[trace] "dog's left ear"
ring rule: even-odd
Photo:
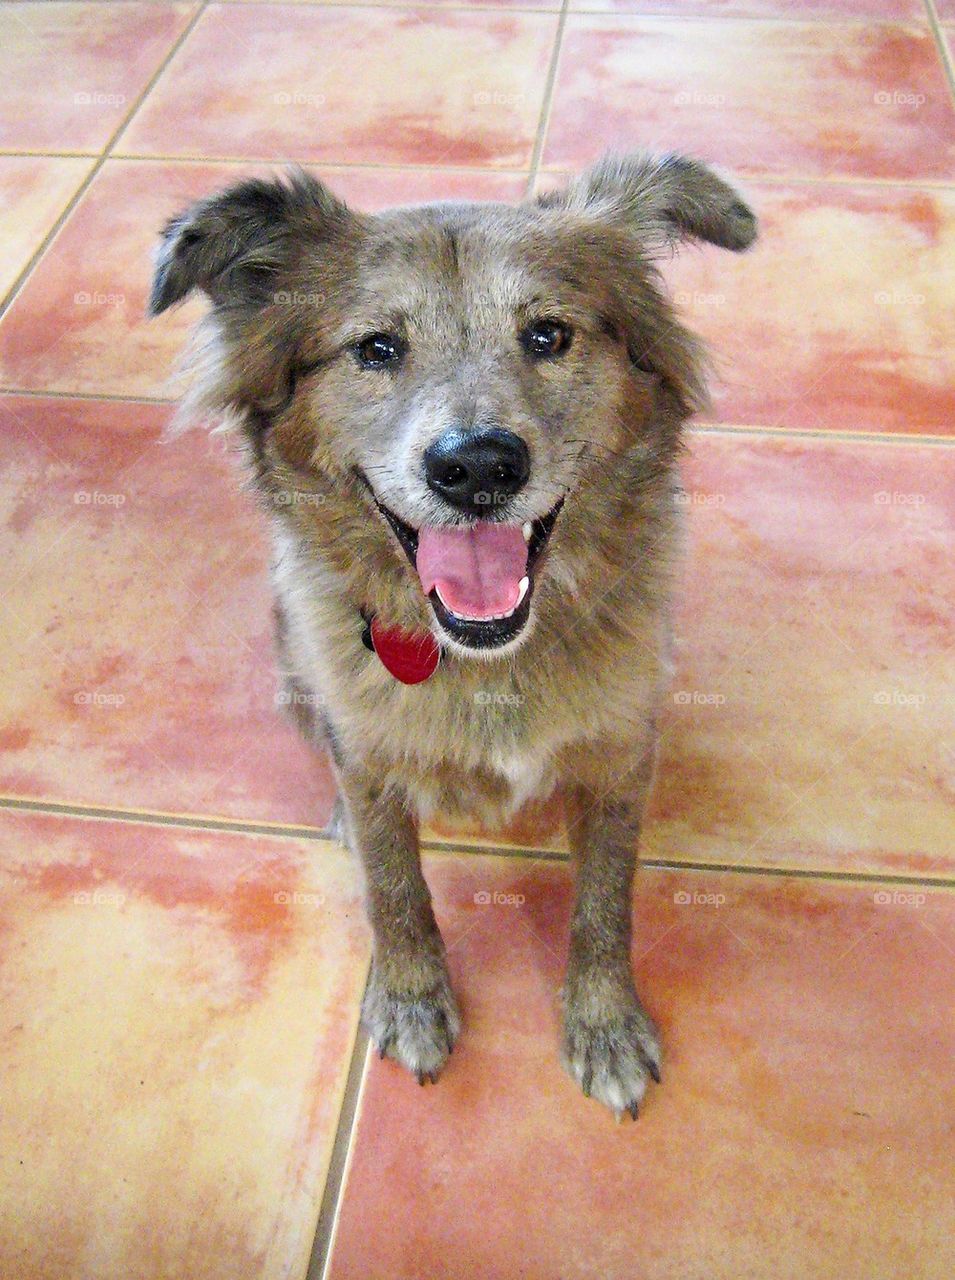
[[[575,210],[629,230],[651,245],[687,238],[706,241],[734,251],[745,250],[757,236],[757,218],[736,191],[703,163],[675,154],[656,156],[642,153],[628,156],[607,155],[576,179],[564,195],[542,197],[541,204]]]

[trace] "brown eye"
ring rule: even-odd
[[[568,326],[556,320],[542,319],[531,324],[521,333],[521,343],[528,354],[536,359],[552,358],[563,354],[571,343],[572,331]]]
[[[374,333],[362,339],[355,347],[355,352],[360,364],[367,368],[380,368],[397,364],[404,354],[404,343],[397,336],[384,333]]]

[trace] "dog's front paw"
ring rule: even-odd
[[[626,1111],[636,1120],[649,1079],[660,1081],[661,1050],[657,1031],[632,991],[618,991],[610,998],[568,998],[565,1009],[563,1055],[566,1067],[579,1084],[585,1095],[600,1101],[620,1115]]]
[[[435,1083],[460,1033],[460,1018],[447,973],[439,972],[433,984],[416,993],[384,980],[377,965],[373,966],[362,1010],[363,1021],[381,1057],[390,1056],[410,1070],[422,1085],[427,1080]]]

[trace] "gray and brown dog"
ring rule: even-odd
[[[675,467],[683,423],[705,400],[701,349],[673,312],[653,263],[679,239],[695,238],[740,251],[756,238],[755,217],[734,190],[701,164],[677,156],[606,158],[560,193],[523,204],[437,204],[367,215],[349,209],[314,178],[298,171],[279,181],[247,181],[193,206],[167,226],[159,251],[150,310],[158,314],[200,288],[213,303],[187,415],[226,416],[240,431],[258,489],[271,515],[280,652],[293,708],[307,736],[331,749],[343,801],[345,834],[364,862],[375,953],[363,1017],[378,1047],[424,1079],[435,1080],[459,1033],[460,1019],[419,858],[417,820],[432,810],[474,812],[492,822],[560,785],[566,796],[578,882],[564,995],[563,1056],[585,1093],[635,1117],[649,1077],[660,1079],[660,1043],[634,989],[630,959],[631,893],[641,816],[653,771],[655,710],[668,678],[668,587],[680,535]]]

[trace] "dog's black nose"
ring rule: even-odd
[[[466,432],[455,429],[448,430],[425,451],[424,458],[426,478],[430,488],[453,506],[474,515],[486,515],[526,485],[530,472],[530,456],[525,442],[513,433],[502,429],[494,428],[475,432]]]

